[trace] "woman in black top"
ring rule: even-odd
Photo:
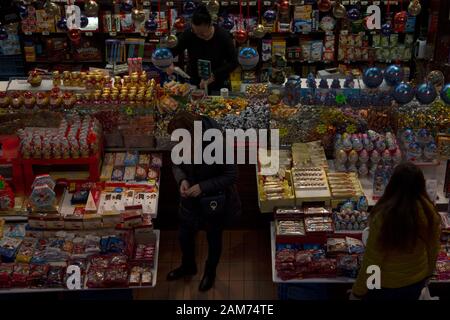
[[[211,16],[204,5],[200,5],[194,13],[191,22],[191,29],[184,31],[178,38],[178,43],[176,47],[172,49],[173,56],[177,56],[183,53],[187,48],[189,59],[187,71],[191,78],[191,83],[198,86],[203,90],[207,85],[209,92],[220,91],[221,88],[228,87],[227,81],[231,72],[238,66],[237,53],[232,39],[229,33],[216,25],[213,25]],[[210,78],[206,80],[201,79],[198,73],[198,59],[210,61],[212,74]],[[168,74],[173,73],[173,65],[167,71]]]
[[[180,197],[179,219],[180,217],[179,240],[182,253],[182,265],[169,273],[166,279],[173,280],[196,274],[197,270],[195,258],[195,237],[198,230],[203,227],[207,233],[208,247],[208,255],[202,280],[199,287],[200,292],[208,290],[214,285],[217,266],[219,262],[222,250],[222,232],[225,224],[240,213],[240,201],[235,184],[237,180],[237,166],[233,164],[207,164],[203,162],[199,164],[184,163],[173,166],[174,177],[179,187]],[[201,121],[203,131],[210,129],[221,129],[215,121],[208,117],[181,111],[169,123],[168,131],[171,135],[175,129],[185,129],[193,136],[195,121]],[[217,197],[222,197],[223,209],[220,213],[212,214],[205,210],[204,200]]]

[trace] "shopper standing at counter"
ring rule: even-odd
[[[182,265],[169,273],[167,277],[169,281],[197,274],[197,268],[195,258],[195,237],[199,229],[206,229],[208,244],[208,256],[205,265],[204,274],[199,286],[199,291],[206,291],[213,287],[215,279],[217,266],[219,262],[222,250],[222,235],[224,226],[234,217],[239,214],[241,209],[239,196],[235,185],[237,181],[237,166],[233,164],[207,164],[203,162],[199,164],[185,163],[173,166],[173,172],[180,191],[180,199],[179,216],[180,220],[179,235],[179,241],[182,253]],[[194,121],[201,121],[203,130],[214,129],[221,129],[215,121],[208,117],[181,111],[170,122],[168,128],[169,134],[178,129],[185,129],[194,137]],[[195,143],[192,138],[191,145]],[[194,152],[191,152],[192,158]]]
[[[372,211],[370,219],[370,230],[362,265],[352,290],[351,299],[385,300],[417,300],[428,280],[433,275],[440,246],[440,227],[441,219],[427,193],[424,176],[421,170],[412,163],[405,163],[397,166],[389,182],[383,195]],[[381,289],[368,290],[366,282],[368,278],[367,268],[372,265],[380,266],[381,276]]]
[[[181,55],[187,49],[189,57],[188,68],[187,72],[191,78],[191,83],[203,89],[208,88],[209,92],[215,91],[216,92],[225,87],[229,87],[227,83],[231,72],[238,66],[237,53],[231,37],[229,33],[218,26],[212,23],[212,19],[210,14],[204,5],[200,5],[193,14],[191,22],[191,28],[183,32],[178,38],[178,43],[176,47],[171,50],[174,56]],[[209,79],[202,79],[198,70],[198,63],[199,59],[209,61],[211,68],[211,74]],[[174,70],[173,64],[167,71],[168,74],[172,74]]]

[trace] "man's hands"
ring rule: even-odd
[[[180,185],[180,193],[181,197],[185,198],[192,197],[198,197],[202,192],[201,188],[200,188],[199,184],[197,184],[191,187],[188,181],[187,180],[183,180]]]
[[[208,80],[204,80],[202,79],[199,85],[200,89],[205,89],[207,85],[208,86],[215,81],[215,80],[214,76],[211,76]]]
[[[168,74],[167,75],[171,76],[174,72],[175,68],[174,64],[173,63],[164,71]]]
[[[189,182],[187,180],[183,180],[180,185],[180,193],[181,197],[185,198],[189,197],[187,195],[187,191],[189,190],[190,186]]]

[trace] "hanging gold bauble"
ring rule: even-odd
[[[344,5],[339,1],[337,1],[334,5],[332,10],[334,17],[338,19],[342,19],[342,18],[346,17],[347,13],[347,11]]]
[[[44,6],[43,6],[48,16],[53,17],[60,14],[60,9],[58,5],[53,2],[49,0],[47,0],[44,4]]]
[[[443,73],[439,70],[434,70],[429,73],[427,77],[427,81],[434,85],[434,86],[439,88],[442,87],[445,81],[445,78]]]
[[[176,35],[172,34],[168,36],[167,41],[167,46],[170,48],[175,48],[178,43],[178,39]]]
[[[86,16],[91,17],[97,17],[98,15],[99,6],[98,6],[97,2],[93,0],[90,0],[86,2],[84,11],[85,11]]]
[[[220,9],[220,5],[219,1],[215,0],[210,0],[207,4],[207,9],[211,15],[218,15]]]
[[[416,16],[420,14],[422,8],[419,0],[412,0],[409,5],[408,8],[408,13],[412,16]]]
[[[145,15],[144,11],[136,8],[132,10],[132,18],[134,22],[138,24],[142,23],[145,19],[146,18]]]
[[[265,25],[259,24],[253,29],[253,36],[257,38],[263,38],[266,34],[266,30],[264,26]]]

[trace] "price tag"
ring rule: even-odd
[[[86,32],[85,35],[90,37],[94,35],[93,34],[92,32]]]
[[[272,2],[270,1],[264,1],[264,5],[267,6],[273,5],[272,4]]]
[[[32,32],[26,31],[28,32],[24,32],[24,34],[29,36],[32,35]]]
[[[174,6],[174,3],[171,1],[166,3],[168,4],[166,5],[170,6]]]
[[[376,5],[380,5],[380,1],[374,1],[373,4]]]
[[[247,6],[247,2],[245,0],[243,3],[242,1],[242,6]]]
[[[109,35],[112,36],[117,36],[117,33],[115,32],[110,32]]]
[[[47,36],[50,34],[48,31],[44,31],[43,30],[42,35]]]
[[[238,2],[236,1],[231,1],[231,3],[230,1],[231,5],[238,5]]]
[[[150,6],[151,5],[150,1],[144,1],[143,4],[145,6]]]
[[[349,5],[349,1],[343,1],[342,4],[345,5]]]
[[[222,6],[227,6],[230,4],[228,2],[224,1],[220,4],[222,4]]]
[[[257,2],[255,1],[250,1],[249,4],[251,6],[256,6]]]
[[[146,32],[141,32],[140,35],[144,37],[147,37],[148,35],[148,33]]]
[[[361,1],[361,5],[368,5],[368,1]]]

